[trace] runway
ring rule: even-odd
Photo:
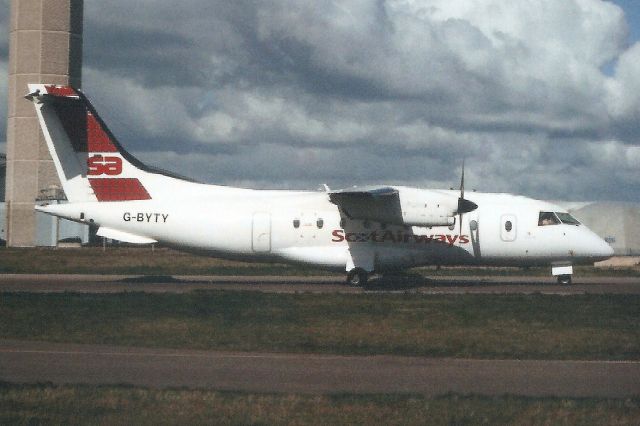
[[[531,294],[535,293],[568,295],[577,294],[640,294],[640,277],[575,277],[572,285],[558,285],[552,276],[486,276],[482,277],[466,276],[440,276],[429,278],[408,276],[377,278],[372,279],[366,287],[349,287],[341,276],[158,276],[92,275],[18,274],[0,274],[0,292],[45,292],[114,293],[128,291],[156,293],[182,293],[198,290],[223,290],[256,291],[279,293],[295,293],[300,292],[323,293],[400,292],[411,292],[427,294]]]
[[[389,356],[346,356],[302,354],[252,353],[140,348],[0,340],[0,380],[19,383],[51,382],[57,384],[126,384],[158,388],[180,387],[257,392],[300,393],[314,394],[343,392],[354,393],[420,393],[430,397],[450,392],[469,394],[495,395],[510,394],[528,396],[602,397],[621,398],[640,395],[640,361],[563,361],[442,359]]]

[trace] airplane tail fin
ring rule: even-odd
[[[120,145],[101,119],[91,104],[82,92],[71,87],[39,84],[29,84],[29,94],[26,98],[33,101],[43,133],[65,193],[70,202],[147,200],[160,193],[156,188],[162,187],[161,174],[147,167],[132,156]]]

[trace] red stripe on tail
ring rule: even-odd
[[[99,202],[100,201],[120,201],[143,200],[149,200],[151,197],[139,180],[135,178],[89,178],[90,184]]]
[[[45,87],[49,95],[65,97],[74,96],[79,96],[76,92],[72,87],[66,86],[61,86],[47,85]]]
[[[67,135],[72,143],[75,152],[104,153],[119,152],[118,148],[100,122],[83,103],[76,101],[55,103],[54,102],[53,107],[58,115]]]
[[[117,152],[118,150],[102,127],[93,115],[89,112],[87,112],[87,138],[88,152]]]

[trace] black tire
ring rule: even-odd
[[[347,277],[347,283],[352,286],[357,287],[363,286],[367,284],[368,278],[368,272],[361,268],[355,268],[348,272]]]
[[[558,284],[565,285],[570,285],[572,282],[572,275],[566,274],[568,275],[559,275],[557,278]]]

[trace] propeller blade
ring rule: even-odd
[[[465,168],[465,161],[463,158],[462,168],[460,188],[460,196],[458,200],[458,204],[457,209],[459,225],[459,235],[463,234],[462,233],[462,216],[464,213],[468,213],[478,208],[477,204],[464,198],[464,190]]]
[[[465,170],[465,161],[463,158],[462,167],[461,179],[460,188],[460,195],[458,201],[457,213],[459,214],[468,213],[478,208],[477,204],[464,198],[464,192]]]
[[[461,180],[460,189],[460,194],[461,192],[460,198],[463,199],[464,199],[464,185],[465,167],[465,161],[463,157],[462,168]]]

